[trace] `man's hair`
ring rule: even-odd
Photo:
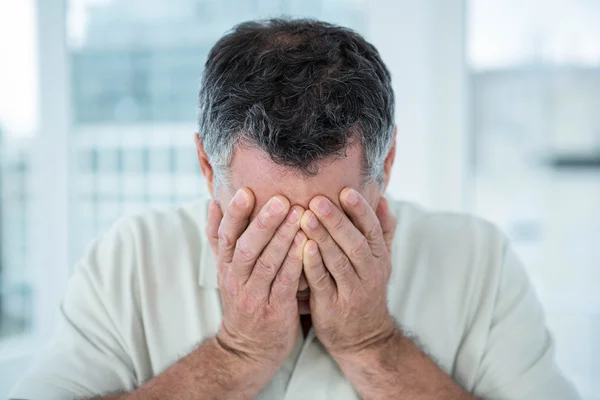
[[[199,93],[199,135],[215,173],[218,183],[221,174],[230,164],[235,145],[250,145],[261,149],[277,164],[295,168],[308,175],[316,175],[318,162],[327,158],[343,156],[348,146],[359,142],[363,150],[365,181],[381,178],[385,159],[392,143],[394,124],[394,98],[390,74],[375,47],[353,30],[319,21],[303,19],[270,19],[272,20],[246,22],[236,26],[215,44],[208,56]]]

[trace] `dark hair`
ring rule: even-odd
[[[311,175],[317,173],[316,163],[325,158],[342,155],[349,144],[358,141],[362,144],[366,175],[370,180],[381,176],[384,161],[392,142],[394,121],[394,98],[390,74],[375,47],[354,31],[320,21],[303,19],[273,19],[240,23],[217,42],[211,50],[206,63],[199,95],[199,136],[214,168],[229,166],[234,146],[241,141],[262,149],[278,164],[293,167]]]

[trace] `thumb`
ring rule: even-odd
[[[380,222],[385,242],[389,253],[391,253],[392,247],[392,243],[396,229],[397,221],[394,215],[390,211],[388,202],[385,197],[381,196],[378,204],[376,210],[376,214]]]

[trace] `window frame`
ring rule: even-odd
[[[65,293],[71,269],[69,257],[69,234],[72,224],[69,210],[72,203],[69,182],[71,163],[71,149],[69,145],[70,125],[70,105],[68,59],[65,36],[66,28],[66,2],[62,0],[34,0],[35,27],[38,84],[38,127],[31,141],[30,156],[30,173],[28,185],[30,197],[30,221],[34,228],[29,230],[29,240],[31,252],[31,263],[36,272],[32,281],[32,326],[29,332],[0,339],[0,368],[35,354],[53,333],[60,302]]]

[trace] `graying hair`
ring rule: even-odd
[[[375,47],[354,31],[320,21],[303,19],[270,19],[272,20],[246,22],[236,26],[216,43],[209,53],[199,91],[198,132],[218,182],[225,181],[235,145],[243,144],[262,149],[276,164],[292,167],[312,176],[318,172],[318,162],[331,157],[343,156],[348,146],[356,142],[362,145],[364,162],[363,171],[366,182],[381,178],[385,159],[392,143],[394,124],[394,98],[390,74]]]

